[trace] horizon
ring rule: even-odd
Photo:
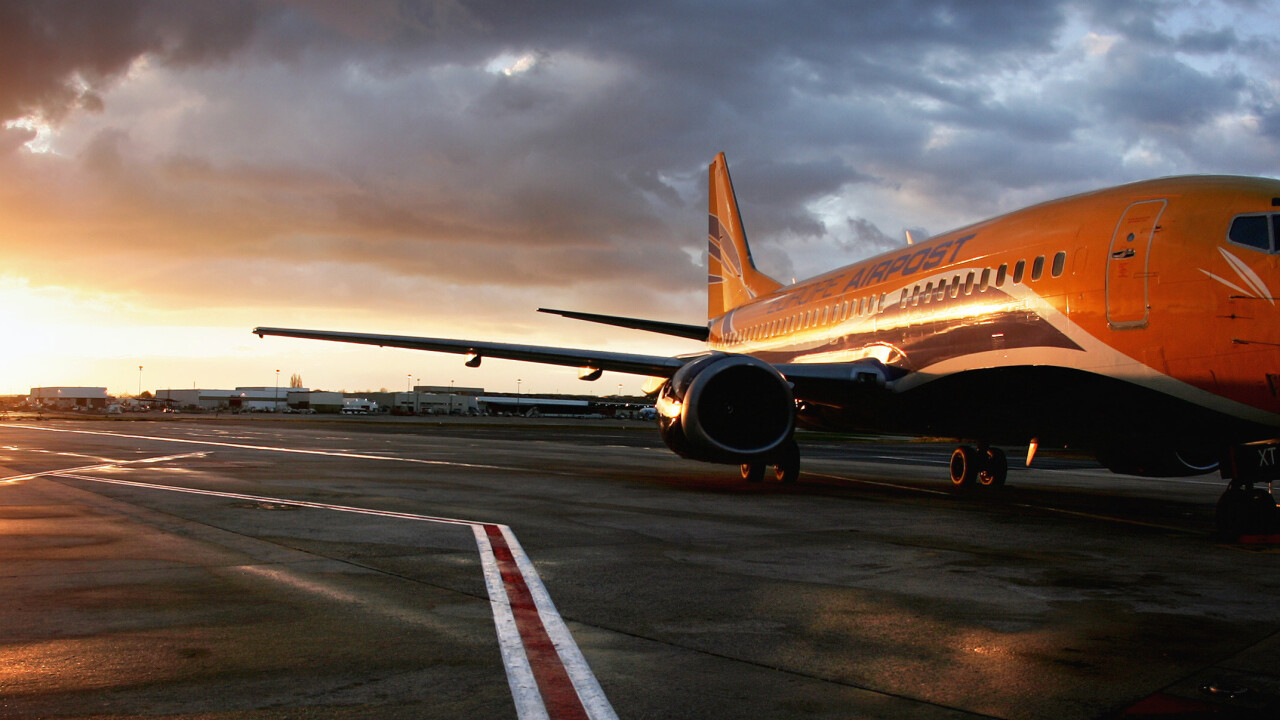
[[[758,267],[781,282],[813,276],[962,225],[1074,193],[1172,174],[1280,174],[1280,41],[1257,17],[1275,5],[1179,0],[1132,7],[1084,0],[1029,4],[859,3],[839,9],[766,3],[722,13],[714,3],[651,7],[501,3],[442,11],[408,2],[374,1],[355,6],[277,2],[65,4],[31,1],[0,4],[0,329],[10,343],[0,362],[0,394],[44,386],[98,386],[136,392],[140,364],[146,386],[177,388],[257,383],[296,373],[317,386],[397,387],[406,376],[507,390],[592,394],[571,369],[489,359],[473,370],[451,355],[252,336],[257,325],[442,337],[671,355],[701,350],[703,344],[538,314],[541,306],[694,324],[705,321],[706,166],[725,151]],[[599,387],[638,389],[644,379],[607,372]]]

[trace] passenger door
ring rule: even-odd
[[[1117,225],[1108,251],[1106,287],[1107,318],[1109,327],[1113,330],[1139,329],[1146,328],[1149,314],[1148,281],[1152,274],[1149,264],[1150,251],[1159,219],[1167,204],[1165,199],[1134,202],[1125,211]]]

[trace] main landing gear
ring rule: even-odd
[[[1006,454],[999,448],[982,445],[976,447],[962,444],[953,451],[949,464],[950,478],[956,488],[969,488],[975,486],[998,488],[1005,485],[1008,470]]]
[[[778,451],[777,455],[771,460],[774,467],[774,478],[779,482],[788,484],[796,482],[799,476],[800,464],[800,452],[797,444],[793,439],[787,441]],[[740,464],[741,477],[748,482],[762,482],[766,469],[770,463],[762,462]]]
[[[1275,499],[1270,490],[1270,484],[1265,488],[1257,487],[1252,483],[1237,483],[1233,481],[1227,490],[1221,495],[1216,508],[1216,523],[1219,534],[1224,538],[1235,540],[1243,536],[1280,534],[1280,516]]]

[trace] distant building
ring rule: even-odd
[[[348,396],[343,399],[342,414],[360,414],[365,415],[379,412],[379,403],[375,400],[364,397],[356,397]],[[388,393],[381,393],[382,396]]]
[[[451,394],[448,387],[430,386],[416,386],[414,392],[368,392],[346,393],[346,403],[349,408],[353,400],[367,401],[375,405],[368,412],[377,412],[401,415],[424,415],[475,414],[479,412],[479,406],[476,395],[483,392],[483,388],[456,388]]]
[[[31,388],[29,399],[30,404],[49,408],[66,410],[78,408],[106,409],[110,400],[105,387],[45,387],[41,388]]]
[[[414,392],[426,394],[448,395],[450,394],[462,396],[476,397],[484,394],[484,388],[477,387],[447,386],[414,386]]]
[[[338,392],[314,391],[303,389],[290,389],[287,398],[288,407],[292,410],[299,411],[312,411],[318,413],[337,413],[341,411],[344,399],[342,393]]]
[[[305,389],[291,388],[256,387],[238,387],[234,390],[216,389],[167,389],[157,390],[155,394],[156,400],[180,409],[198,409],[210,411],[239,411],[272,412],[282,411],[287,407],[290,394],[310,392]]]

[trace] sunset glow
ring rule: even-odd
[[[878,3],[849,13],[759,5],[710,21],[697,6],[657,9],[459,9],[420,24],[385,6],[354,13],[325,6],[266,2],[240,12],[164,3],[134,12],[38,3],[12,5],[0,30],[0,47],[25,48],[39,63],[6,63],[0,73],[0,320],[9,347],[0,363],[0,392],[19,393],[38,385],[91,385],[122,393],[144,388],[269,384],[281,366],[323,389],[401,387],[406,375],[514,391],[516,376],[542,391],[609,392],[629,377],[579,384],[569,371],[491,362],[465,376],[454,359],[395,351],[256,340],[248,329],[264,325],[452,337],[655,353],[694,351],[698,345],[537,315],[541,306],[694,323],[705,321],[705,170],[719,150],[731,159],[757,265],[775,278],[804,278],[900,245],[908,229],[918,240],[977,219],[1052,197],[1154,176],[1191,173],[1274,174],[1280,166],[1280,47],[1245,7],[1226,3],[1165,3],[1155,20],[1112,7],[1072,1],[992,10],[980,5],[910,8]]]

